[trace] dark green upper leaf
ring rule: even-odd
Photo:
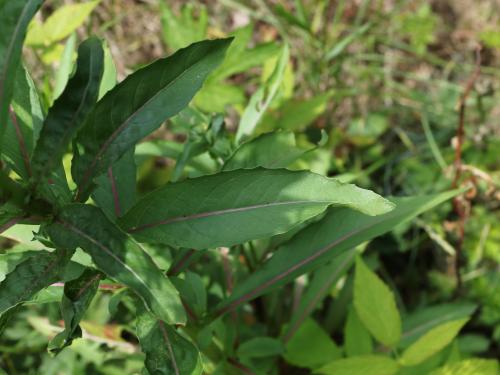
[[[20,63],[22,48],[22,44],[25,38],[28,25],[34,15],[43,1],[44,0],[0,0],[0,23],[1,27],[0,38],[0,146],[2,140],[8,115],[9,107],[13,92],[15,76]]]
[[[93,199],[106,214],[110,218],[114,219],[121,216],[125,213],[134,205],[136,198],[136,166],[134,156],[134,147],[128,151],[115,163],[108,170],[104,175],[99,176],[96,180],[96,188],[92,194]]]
[[[271,289],[282,285],[302,274],[318,267],[325,262],[338,256],[358,245],[391,230],[398,224],[409,220],[421,213],[451,198],[460,192],[455,190],[435,195],[393,199],[397,207],[392,211],[384,215],[373,217],[363,215],[358,212],[345,208],[331,210],[322,220],[307,227],[288,242],[281,246],[267,263],[236,287],[232,295],[220,304],[216,314],[222,314],[242,304],[267,292]]]
[[[137,333],[142,351],[146,354],[145,365],[151,375],[181,375],[202,374],[202,369],[201,360],[197,348],[189,340],[182,336],[173,328],[162,321],[157,319],[152,315],[146,312],[140,312],[137,321]]]
[[[65,265],[69,262],[72,252],[64,250],[58,250],[54,252],[40,251],[18,264],[14,270],[7,275],[5,279],[0,284],[0,315],[20,304],[31,299],[34,295],[42,289],[47,287],[61,278],[61,273]]]
[[[373,192],[359,188],[354,185],[345,185],[323,176],[308,172],[294,172],[286,170],[268,170],[259,168],[250,170],[239,170],[201,177],[167,185],[145,196],[120,221],[120,225],[131,233],[139,240],[147,242],[158,242],[176,246],[200,249],[221,246],[228,246],[285,232],[302,222],[319,214],[331,205],[348,206],[370,215],[382,214],[392,209],[393,205]]]
[[[7,163],[19,176],[27,181],[31,175],[31,166],[30,159],[43,122],[43,114],[40,101],[33,80],[21,64],[17,72],[12,100],[9,112],[9,118],[3,138],[3,158]]]
[[[78,278],[64,284],[64,293],[61,305],[61,310],[66,328],[54,338],[49,345],[49,351],[55,352],[59,352],[65,347],[71,344],[72,340],[82,336],[81,328],[79,327],[79,323],[90,304],[97,291],[102,274],[89,268]]]
[[[157,128],[164,121],[184,108],[199,89],[207,76],[222,60],[232,39],[222,39],[196,43],[177,52],[172,56],[159,60],[129,76],[101,99],[78,134],[76,141],[78,152],[75,157],[72,172],[79,189],[77,198],[82,201],[87,197],[95,177],[103,173],[130,148],[137,142]]]
[[[151,258],[139,245],[120,230],[107,218],[101,210],[94,206],[75,204],[67,206],[63,209],[57,221],[46,228],[47,232],[55,243],[60,247],[71,248],[79,247],[90,254],[96,266],[110,277],[131,288],[157,317],[169,323],[176,324],[183,324],[186,320],[185,313],[180,300],[178,292],[168,279],[158,268]]]
[[[79,46],[76,71],[61,95],[50,109],[44,123],[32,160],[33,173],[36,179],[47,177],[59,164],[73,136],[97,101],[100,83],[104,67],[104,54],[101,42],[95,37],[86,40]]]

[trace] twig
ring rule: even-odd
[[[476,50],[476,57],[475,68],[465,85],[463,92],[458,103],[459,115],[456,137],[455,155],[454,164],[455,173],[452,185],[453,189],[459,186],[462,175],[462,149],[465,133],[465,119],[466,101],[480,73],[481,63],[481,50],[479,45]],[[462,250],[465,234],[465,224],[468,214],[464,196],[460,195],[454,198],[453,203],[454,209],[459,219],[457,223],[458,229],[458,239],[456,245],[455,268],[455,272],[457,283],[456,293],[459,294],[462,288],[462,280],[460,272],[462,254]]]

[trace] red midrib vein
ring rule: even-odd
[[[242,212],[265,208],[288,205],[319,205],[317,204],[329,205],[335,203],[331,201],[325,201],[301,200],[299,201],[287,201],[253,205],[248,206],[203,212],[190,215],[173,217],[155,222],[132,227],[126,230],[130,233],[140,232],[140,231],[158,226],[187,221],[210,217],[219,216],[227,214]]]
[[[123,132],[133,118],[151,102],[157,98],[162,93],[169,88],[189,71],[199,64],[203,60],[203,59],[197,61],[193,64],[188,67],[180,74],[155,94],[130,115],[111,135],[101,147],[92,160],[89,166],[85,172],[82,181],[82,183],[79,187],[75,200],[78,200],[81,190],[86,187],[88,183],[92,173],[98,161],[101,160],[103,155],[110,146],[115,139]]]
[[[173,349],[166,329],[163,321],[159,320],[159,324],[161,332],[165,342],[166,342],[167,348],[171,358],[174,369],[175,375],[180,375],[179,369],[177,363]]]
[[[76,299],[80,298],[91,285],[96,281],[100,280],[101,276],[101,274],[97,274],[97,275],[93,277],[82,286],[79,290],[76,295]]]
[[[124,267],[128,271],[142,284],[149,290],[144,280],[129,266],[125,263],[108,248],[103,244],[78,228],[68,222],[60,220],[59,223],[74,233],[92,243],[111,257],[118,263]],[[153,297],[153,294],[150,290],[150,292]]]
[[[369,229],[378,224],[379,224],[379,219],[373,223],[349,232],[346,234],[319,249],[314,253],[300,261],[283,272],[277,275],[250,291],[235,300],[215,311],[214,316],[218,317],[222,315],[248,300],[267,288],[278,282],[301,267],[310,263],[333,248],[335,246],[361,232]]]
[[[31,176],[32,174],[30,162],[30,157],[28,154],[26,145],[24,140],[24,136],[19,126],[16,115],[14,111],[10,105],[9,108],[9,112],[11,119],[11,121],[15,129],[16,137],[18,139],[19,149],[22,156],[23,162],[28,176]]]

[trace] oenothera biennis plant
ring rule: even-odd
[[[256,125],[278,88],[288,54],[286,47],[268,85],[256,93],[244,115],[245,126],[238,134],[225,136],[230,152],[212,153],[219,163],[219,172],[190,179],[180,179],[139,197],[136,192],[135,145],[174,115],[195,111],[187,106],[211,72],[221,64],[232,39],[206,40],[192,44],[137,71],[116,85],[113,64],[99,39],[92,37],[79,44],[75,69],[65,88],[46,113],[41,106],[34,83],[22,63],[21,51],[28,24],[43,0],[0,0],[0,139],[2,163],[1,182],[0,233],[16,225],[33,224],[40,226],[34,238],[46,248],[17,253],[0,285],[0,330],[7,326],[10,318],[26,303],[59,302],[65,327],[49,342],[49,351],[56,354],[83,334],[79,324],[91,302],[102,286],[128,296],[133,303],[136,334],[145,357],[145,368],[152,374],[185,374],[209,372],[211,367],[225,362],[241,368],[252,345],[244,346],[235,352],[238,341],[226,325],[226,313],[236,311],[249,301],[270,292],[303,274],[327,265],[335,268],[329,284],[345,273],[352,262],[355,247],[449,198],[453,193],[434,196],[388,200],[370,191],[307,171],[292,171],[284,168],[309,150],[300,150],[294,145],[292,133],[278,132],[252,137]],[[203,257],[215,258],[227,281],[221,283],[213,273],[197,274],[188,270],[187,264]],[[251,260],[239,264],[250,266],[235,286],[232,277],[234,264],[228,263],[228,254],[243,254],[251,249]],[[284,333],[287,341],[311,312],[314,301],[301,307]],[[203,142],[189,144],[179,153],[178,164],[185,163],[185,157]],[[220,135],[220,117],[213,117],[209,131],[215,136]],[[68,170],[63,167],[63,158],[71,148],[71,182]],[[223,290],[207,293],[207,285],[224,285]],[[171,253],[173,260],[166,262],[162,256]],[[227,342],[223,344],[213,334],[222,335]],[[61,293],[43,294],[58,287]]]

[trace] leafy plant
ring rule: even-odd
[[[236,30],[234,38],[207,40],[207,11],[202,7],[196,18],[191,5],[184,6],[179,17],[163,5],[164,38],[170,48],[179,50],[136,71],[117,84],[114,64],[107,46],[95,36],[80,43],[73,75],[57,77],[47,114],[29,72],[21,62],[22,41],[43,50],[68,37],[99,2],[90,2],[63,7],[41,24],[28,25],[41,1],[0,1],[0,19],[6,30],[0,39],[0,85],[0,138],[2,165],[0,172],[0,230],[20,242],[0,255],[0,332],[9,344],[0,350],[16,354],[18,331],[35,338],[31,344],[46,347],[50,355],[40,368],[42,372],[82,373],[90,371],[106,373],[196,374],[277,373],[279,368],[299,367],[320,374],[400,374],[497,373],[497,361],[460,357],[458,333],[469,321],[477,305],[454,303],[427,306],[415,312],[406,312],[394,287],[387,282],[377,259],[360,257],[370,241],[389,232],[405,247],[404,227],[417,216],[464,192],[460,189],[426,195],[387,198],[349,183],[360,176],[344,174],[337,179],[324,176],[323,145],[336,141],[336,132],[313,131],[311,137],[292,132],[304,129],[324,112],[334,93],[329,91],[301,99],[294,99],[289,46],[266,42],[249,49],[252,25]],[[377,139],[389,128],[386,114],[375,112],[354,120],[345,136],[356,146],[377,148]],[[230,77],[262,64],[262,82],[247,102],[242,89],[228,82]],[[144,162],[151,155],[176,159],[172,172],[158,181],[145,181]],[[313,37],[311,17],[299,0],[294,14],[281,7],[274,9],[279,16]],[[360,25],[333,47],[325,40],[326,62],[342,56],[349,45],[368,31],[370,24]],[[422,38],[413,41],[421,55],[432,40],[435,20],[425,6],[414,20],[430,19]],[[183,147],[166,139],[148,138],[168,120],[169,128],[187,137]],[[218,113],[233,105],[241,114],[237,129],[230,129]],[[64,53],[68,74],[76,37],[70,35]],[[80,17],[68,20],[67,13],[78,9]],[[19,321],[28,322],[30,328],[17,331]],[[331,306],[321,306],[328,296],[336,298]],[[330,334],[340,328],[342,343]],[[102,350],[101,345],[117,349],[111,354]],[[477,285],[477,294],[484,293],[484,286]],[[25,361],[23,368],[37,365]],[[322,317],[320,308],[329,310]]]

